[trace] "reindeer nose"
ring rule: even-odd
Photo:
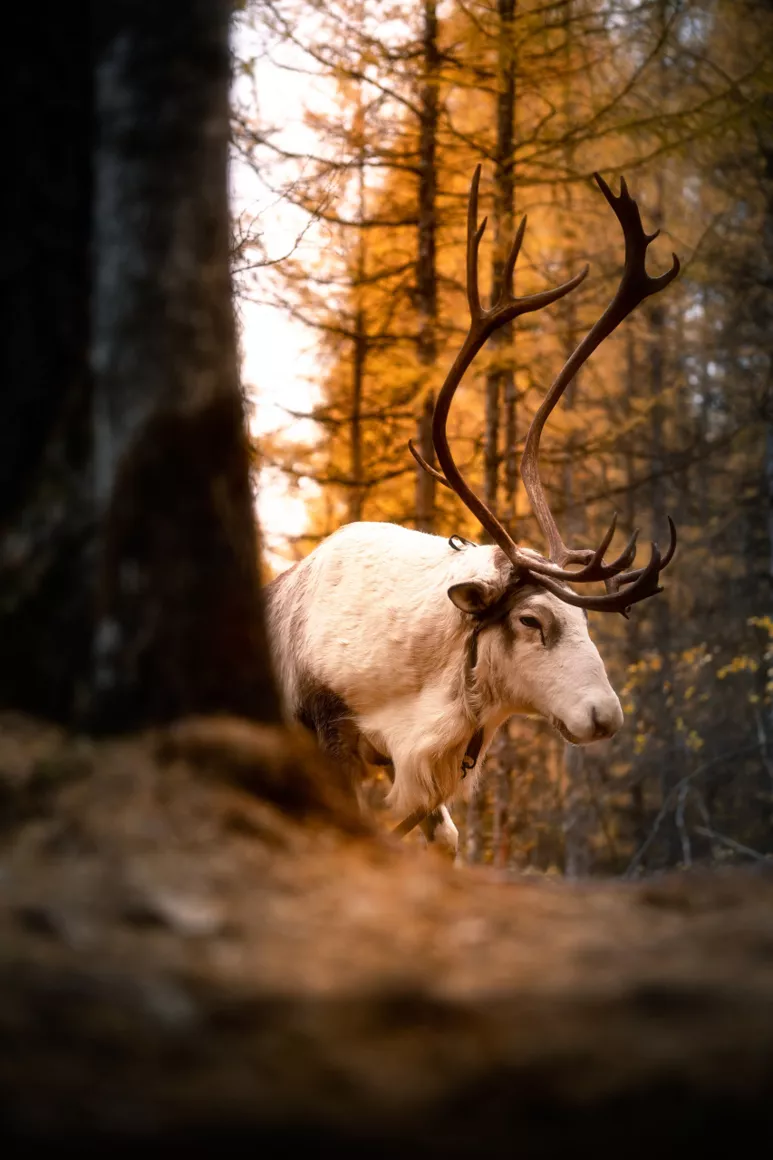
[[[600,709],[596,706],[592,707],[593,740],[599,740],[611,737],[617,732],[622,723],[622,712],[618,701],[616,701],[607,708]]]

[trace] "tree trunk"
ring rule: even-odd
[[[507,251],[512,239],[513,225],[515,167],[514,148],[515,82],[515,52],[513,34],[515,0],[497,0],[499,27],[498,50],[497,132],[494,175],[493,246],[491,278],[492,301],[498,292],[502,279]],[[486,380],[486,416],[484,458],[484,499],[490,508],[496,512],[498,498],[500,411],[502,399],[508,398],[513,418],[507,434],[513,436],[515,398],[512,354],[513,326],[508,324],[494,332],[490,339],[491,363]]]
[[[633,415],[633,403],[639,393],[639,376],[635,334],[629,326],[626,339],[627,370],[627,388],[622,394],[623,411],[627,429],[626,442],[625,471],[626,489],[625,532],[629,535],[635,525],[636,513],[636,497],[634,487],[636,477],[635,460],[635,444],[636,436],[632,425]],[[647,836],[647,816],[645,790],[645,762],[641,758],[633,764],[631,772],[631,795],[633,836],[635,849],[639,851]],[[640,620],[632,616],[627,627],[625,651],[626,663],[629,668],[639,661],[641,654]],[[635,721],[630,721],[628,726],[635,729]]]
[[[768,94],[764,107],[766,114],[758,129],[758,137],[763,163],[763,175],[765,202],[762,237],[767,269],[773,268],[773,94]],[[773,356],[769,356],[767,387],[765,405],[764,493],[767,499],[768,554],[767,563],[767,592],[769,607],[773,606]],[[773,735],[773,701],[768,706],[765,723],[768,739],[768,761],[773,760],[770,739]],[[769,334],[773,323],[773,303],[767,294],[768,318],[762,320],[763,327]],[[769,658],[767,670],[768,683],[773,683],[773,658]],[[773,7],[769,2],[768,9]]]
[[[352,391],[350,421],[350,486],[348,492],[348,520],[352,522],[362,520],[363,503],[362,404],[364,379],[367,353],[367,338],[364,309],[360,306],[356,310],[354,346],[352,368]]]
[[[433,533],[435,521],[435,496],[436,480],[417,464],[416,487],[416,508],[417,512],[416,523],[417,530],[429,533]],[[435,466],[436,462],[432,434],[432,421],[434,409],[434,396],[430,392],[425,398],[417,426],[417,445],[422,456],[430,465]]]
[[[511,789],[513,773],[506,734],[503,730],[494,794],[494,822],[492,840],[492,857],[494,868],[502,870],[507,869],[510,863],[511,847],[511,823],[510,819],[511,803]]]
[[[366,273],[366,245],[364,232],[360,229],[357,240],[356,272],[354,285],[355,303],[355,316],[352,367],[352,390],[349,434],[350,438],[350,486],[348,492],[348,520],[352,522],[362,520],[364,489],[362,407],[368,348],[367,317],[364,298],[364,285]],[[361,91],[358,95],[358,105],[355,115],[355,127],[359,148],[359,163],[357,173],[358,217],[360,222],[366,221],[365,154],[365,122]]]
[[[230,3],[174,2],[160,6],[140,1],[97,10],[82,37],[95,51],[91,61],[79,42],[51,106],[65,142],[55,133],[56,172],[41,178],[36,132],[21,140],[21,167],[48,217],[25,238],[26,262],[35,277],[45,268],[53,307],[43,311],[26,285],[19,301],[20,324],[44,356],[24,359],[14,334],[12,387],[2,405],[25,450],[26,470],[15,470],[14,506],[4,504],[2,630],[12,649],[0,692],[5,705],[102,730],[127,730],[193,713],[226,712],[266,720],[278,719],[278,703],[268,663],[230,292],[227,187]],[[53,48],[70,18],[52,18]],[[50,200],[60,189],[64,226]]]
[[[423,0],[423,58],[424,74],[420,94],[418,221],[418,246],[416,272],[416,303],[419,315],[418,336],[419,361],[425,366],[433,366],[437,354],[437,300],[436,233],[437,218],[436,201],[437,180],[436,173],[436,157],[438,110],[439,58],[437,35],[436,0]]]
[[[665,387],[666,309],[659,301],[653,301],[646,306],[648,324],[650,420],[650,505],[652,517],[652,539],[661,541],[667,528],[667,509],[665,477],[665,449],[663,392]],[[671,652],[671,628],[669,603],[664,595],[652,601],[651,611],[654,647],[661,660],[661,681],[656,712],[662,749],[659,755],[661,802],[665,803],[681,773],[676,747],[677,743],[673,710],[673,664]],[[672,807],[662,828],[665,840],[667,865],[679,863],[682,854]],[[656,177],[655,201],[652,209],[653,229],[658,230],[662,227],[664,197],[663,176],[660,170]]]
[[[505,372],[504,389],[505,438],[504,500],[502,507],[503,521],[513,539],[517,539],[517,490],[519,474],[517,392],[515,369],[515,357],[512,364]],[[515,356],[515,342],[513,342],[512,351]]]
[[[34,22],[35,68],[25,52],[7,53],[5,67],[13,112],[5,145],[8,163],[4,181],[13,215],[3,215],[3,253],[9,288],[3,338],[6,354],[0,410],[0,704],[63,722],[72,721],[89,681],[95,538],[93,493],[90,480],[91,428],[90,318],[94,107],[91,17],[86,6],[75,6],[64,15]],[[67,51],[62,51],[63,29],[68,29]]]
[[[419,98],[421,115],[420,120],[418,209],[418,240],[416,274],[416,304],[418,312],[417,352],[424,379],[433,370],[437,357],[437,276],[436,261],[437,191],[436,156],[438,112],[439,56],[437,38],[436,0],[424,0],[423,53],[424,75]],[[416,524],[418,530],[429,532],[434,531],[436,483],[417,463]],[[434,400],[431,394],[425,397],[418,428],[419,449],[427,462],[434,466],[435,460],[431,434],[432,413]]]
[[[514,31],[515,0],[498,0],[498,86],[496,108],[497,133],[495,158],[493,224],[494,247],[492,257],[491,282],[492,301],[499,292],[507,251],[512,240],[515,192],[515,90],[516,70]],[[503,512],[511,534],[515,535],[515,502],[518,474],[517,451],[517,423],[514,360],[515,327],[510,324],[494,332],[489,341],[492,360],[486,379],[486,412],[484,470],[485,501],[496,512],[498,507],[500,452],[500,410],[503,403],[505,416],[504,491]],[[494,741],[489,756],[493,786],[492,852],[495,865],[505,865],[509,859],[509,837],[508,814],[510,795],[510,769],[504,757],[507,741],[506,726]]]
[[[563,829],[565,849],[565,872],[567,877],[576,878],[585,875],[589,868],[589,835],[590,823],[585,776],[585,755],[582,749],[564,742],[563,794],[564,808]],[[563,486],[566,513],[565,520],[566,542],[571,544],[582,530],[574,504],[574,480],[575,436],[571,431],[567,439]],[[565,303],[564,358],[568,359],[574,350],[579,330],[575,298],[570,294]],[[567,75],[571,64],[573,0],[564,0],[563,15]],[[574,105],[570,84],[567,80],[563,95],[565,132],[570,133],[574,122]],[[579,385],[577,376],[567,389],[562,403],[566,411],[572,412],[577,404]],[[574,221],[572,186],[567,183],[562,186],[564,215],[566,222]],[[566,173],[571,174],[574,168],[574,152],[570,143],[563,148]],[[575,239],[574,234],[567,240],[569,252],[574,247]]]
[[[486,801],[484,783],[482,777],[470,794],[467,804],[465,822],[465,859],[468,864],[477,864],[483,860],[484,852],[483,817]]]

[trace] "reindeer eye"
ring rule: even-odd
[[[542,627],[540,621],[535,617],[526,615],[520,617],[520,622],[526,626],[541,631]]]

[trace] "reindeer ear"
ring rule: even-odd
[[[471,581],[453,584],[447,591],[447,595],[454,605],[462,612],[474,615],[478,615],[483,612],[496,600],[498,595],[490,585],[480,581]]]

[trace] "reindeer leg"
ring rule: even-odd
[[[459,837],[458,831],[446,806],[442,804],[438,809],[430,812],[424,820],[420,823],[420,827],[426,838],[428,843],[436,845],[439,850],[448,855],[451,859],[455,859],[458,851]]]
[[[446,806],[442,805],[429,813],[418,823],[428,844],[437,846],[439,850],[453,859],[457,856],[459,838],[458,831]],[[394,784],[394,766],[382,759],[378,764],[383,764],[390,781]]]

